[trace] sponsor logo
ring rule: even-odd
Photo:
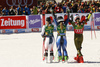
[[[20,33],[25,33],[25,29],[18,29],[17,32]]]
[[[13,33],[13,30],[2,30],[2,33]]]
[[[36,19],[34,20],[30,20],[30,24],[34,24],[41,21],[40,19]]]
[[[91,29],[91,26],[84,26],[84,29]]]
[[[100,17],[98,17],[94,20],[97,22],[100,22]]]
[[[39,28],[34,28],[33,27],[32,32],[39,32]]]
[[[6,31],[4,30],[2,30],[2,33],[6,33]]]
[[[29,5],[28,3],[28,0],[12,0],[12,5],[11,3],[10,5],[9,0],[6,0],[7,5],[10,6],[18,6],[20,4],[22,6],[23,6],[27,5],[27,3],[29,7],[30,6],[33,4],[33,0],[31,0],[31,3]],[[23,1],[24,4],[22,4]],[[17,3],[19,4],[16,4]],[[10,1],[11,1],[11,0],[10,0]]]
[[[1,19],[1,26],[19,26],[24,27],[25,25],[25,20],[13,20],[9,18],[8,19],[8,20]]]
[[[18,33],[18,30],[14,30],[14,33]]]

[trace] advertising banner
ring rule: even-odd
[[[7,33],[13,33],[13,30],[11,29],[5,29],[7,30],[3,30],[0,32],[4,34]]]
[[[16,29],[15,28],[14,33],[25,33],[25,29]]]
[[[26,16],[3,16],[1,17],[0,18],[0,29],[26,29]]]
[[[94,16],[95,21],[94,19],[95,22],[95,26],[100,26],[100,13],[95,13]]]
[[[29,27],[30,28],[41,28],[41,19],[40,15],[30,15],[28,19]]]

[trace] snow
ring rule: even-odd
[[[82,52],[84,56],[85,63],[81,64],[80,63],[76,63],[73,58],[75,57],[77,52],[76,53],[76,49],[74,45],[74,32],[72,31],[67,31],[66,36],[67,34],[67,40],[68,44],[67,48],[69,56],[69,58],[68,62],[64,63],[60,62],[61,63],[46,63],[42,61],[42,46],[43,40],[40,34],[40,32],[28,33],[12,34],[0,34],[0,67],[42,67],[40,66],[45,67],[100,67],[100,34],[99,36],[100,32],[100,31],[96,31],[97,38],[93,37],[93,39],[91,39],[91,31],[84,31],[84,40],[82,46],[83,44]],[[55,54],[57,50],[56,47],[56,43],[54,46],[54,52]],[[56,38],[56,34],[58,33],[54,32],[55,40]]]

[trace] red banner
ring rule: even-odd
[[[0,17],[0,29],[26,29],[26,16],[3,16],[5,17]]]

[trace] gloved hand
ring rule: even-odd
[[[51,16],[50,15],[51,23],[53,22],[53,17]]]
[[[68,16],[66,15],[64,15],[64,21],[68,19]]]
[[[81,18],[81,21],[80,22],[86,21],[84,14]]]
[[[91,13],[87,15],[86,18],[87,22],[89,20],[92,14],[92,11],[89,12]]]
[[[69,18],[70,21],[73,21],[73,16],[72,14]]]

